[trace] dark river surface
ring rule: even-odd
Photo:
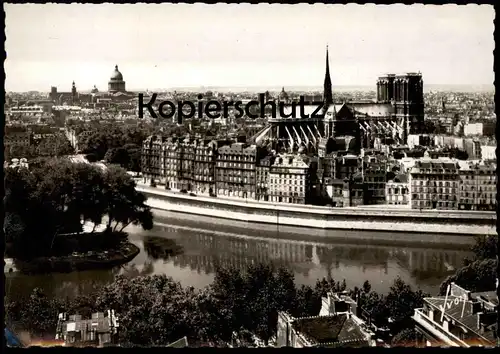
[[[310,236],[306,228],[293,232],[264,229],[254,223],[250,229],[246,223],[166,212],[156,217],[154,230],[145,231],[135,227],[127,229],[130,235],[130,240],[140,248],[140,254],[128,264],[111,270],[106,270],[32,276],[15,273],[6,274],[5,288],[7,297],[16,297],[28,294],[36,287],[43,288],[48,296],[71,297],[92,291],[93,286],[110,283],[117,274],[125,273],[130,276],[158,274],[166,274],[184,285],[199,288],[209,285],[214,278],[214,270],[217,265],[231,265],[244,269],[247,265],[262,262],[271,262],[285,266],[292,271],[298,284],[314,285],[317,280],[329,275],[339,281],[345,279],[348,287],[361,286],[365,280],[369,280],[374,291],[387,292],[394,279],[399,276],[413,287],[435,294],[443,280],[461,266],[464,258],[471,255],[469,251],[448,246],[420,245],[411,244],[418,239],[418,234],[401,234],[401,238],[409,241],[404,246],[393,244],[368,244],[358,241],[351,243],[345,239],[359,237],[356,231],[329,231],[332,237],[338,237],[342,241]]]

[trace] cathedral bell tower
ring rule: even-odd
[[[74,80],[72,83],[72,88],[71,92],[72,96],[72,103],[74,104],[76,102],[77,96],[77,91],[76,86]]]

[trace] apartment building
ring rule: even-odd
[[[409,175],[410,195],[410,204],[412,209],[458,209],[459,199],[459,186],[460,182],[459,167],[457,163],[453,162],[434,160],[418,160],[410,171]]]
[[[273,164],[271,165],[269,175],[269,191],[270,201],[275,202],[279,202],[299,204],[305,204],[308,196],[309,188],[309,164],[299,155],[286,154],[277,156]]]
[[[459,202],[459,210],[496,210],[497,182],[496,163],[481,164],[477,163],[462,167],[459,172],[460,179]]]
[[[256,200],[269,201],[269,178],[270,168],[274,161],[274,156],[266,156],[257,163],[256,170]]]
[[[408,205],[410,197],[409,194],[409,189],[408,176],[405,174],[398,174],[392,179],[387,182],[385,186],[385,192],[386,204],[393,205]]]
[[[255,199],[256,193],[256,164],[259,157],[259,149],[254,145],[248,145],[244,143],[233,143],[233,144],[220,147],[217,152],[216,163],[216,187],[217,195],[220,196],[235,198],[250,198]]]

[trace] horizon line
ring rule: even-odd
[[[320,85],[280,85],[254,85],[248,86],[240,85],[213,85],[181,86],[176,86],[160,88],[155,88],[151,89],[147,88],[132,88],[127,90],[127,92],[144,91],[164,91],[187,90],[222,90],[227,91],[231,89],[235,89],[239,91],[252,90],[258,89],[259,90],[266,89],[274,91],[281,91],[284,87],[286,92],[288,87],[290,91],[299,91],[302,89],[310,89],[314,91],[323,91],[323,87]],[[488,89],[495,88],[495,84],[431,84],[424,84],[424,91],[430,87],[455,88],[463,87]],[[376,91],[376,86],[368,84],[350,84],[348,85],[332,85],[333,88],[361,88],[368,89],[368,91]],[[6,89],[5,93],[25,93],[32,92],[47,93],[51,90],[44,91],[34,90],[14,91]],[[87,90],[82,90],[78,92],[84,93],[89,92],[93,89],[91,87]],[[106,90],[98,92],[107,92]]]

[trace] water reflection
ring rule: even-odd
[[[167,238],[156,236],[145,236],[143,240],[143,246],[144,250],[147,254],[152,260],[157,260],[161,259],[166,260],[172,256],[177,255],[182,253],[183,251],[182,247],[178,245],[175,241]]]
[[[297,283],[312,285],[320,278],[331,277],[337,280],[345,279],[349,287],[358,286],[369,279],[374,290],[384,293],[388,290],[394,279],[398,276],[411,285],[433,294],[437,291],[442,280],[462,265],[462,260],[471,254],[462,250],[438,249],[340,243],[326,240],[312,241],[309,235],[279,233],[280,239],[269,237],[268,233],[237,227],[232,224],[211,224],[190,220],[170,218],[167,225],[159,223],[153,230],[145,231],[135,228],[129,230],[131,240],[141,249],[140,253],[130,264],[110,270],[36,276],[28,276],[16,274],[6,274],[6,296],[17,296],[28,293],[36,286],[44,288],[49,296],[73,296],[92,291],[96,286],[111,283],[117,274],[135,277],[140,275],[165,274],[172,277],[186,286],[203,287],[211,283],[216,265],[224,265],[245,269],[248,265],[263,262],[271,262],[278,265],[283,265],[294,272]]]
[[[399,248],[384,246],[367,246],[343,244],[316,243],[292,240],[267,239],[243,235],[228,235],[209,231],[201,232],[182,227],[162,227],[161,232],[175,240],[185,251],[181,254],[165,258],[165,262],[173,264],[177,268],[190,270],[208,276],[212,275],[217,264],[225,265],[245,269],[248,265],[263,262],[270,262],[285,266],[294,272],[299,282],[311,285],[319,278],[326,276],[336,279],[346,279],[348,286],[358,285],[367,279],[374,283],[374,290],[386,291],[395,277],[399,275],[405,280],[428,291],[434,292],[444,278],[462,265],[462,260],[469,252],[448,250],[407,248]],[[178,279],[194,286],[198,285],[187,279]]]

